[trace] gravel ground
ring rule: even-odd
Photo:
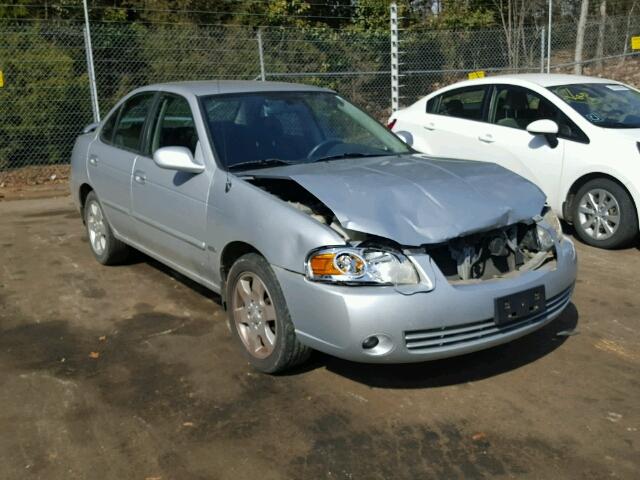
[[[243,361],[226,328],[218,297],[143,256],[123,267],[101,267],[91,256],[81,221],[67,197],[0,202],[0,432],[0,479],[259,479],[574,478],[637,478],[640,470],[640,332],[639,317],[640,252],[637,248],[609,253],[578,244],[580,271],[573,304],[551,325],[514,343],[460,358],[415,365],[385,366],[358,365],[316,353],[305,367],[278,378],[257,374]],[[559,337],[558,332],[576,329],[577,335]]]

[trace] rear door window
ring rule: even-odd
[[[113,138],[113,144],[124,149],[138,152],[140,149],[141,141],[147,116],[152,105],[155,93],[153,92],[146,92],[135,96],[126,101],[121,110]]]
[[[454,90],[446,92],[439,97],[439,103],[436,109],[432,99],[426,107],[433,109],[435,114],[479,121],[483,120],[483,113],[485,101],[487,94],[487,86],[478,86]]]

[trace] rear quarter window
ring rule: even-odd
[[[437,105],[439,97],[433,97],[426,102],[426,112],[429,113],[436,113],[437,107]]]

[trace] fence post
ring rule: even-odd
[[[398,23],[397,4],[394,0],[390,5],[390,28],[391,56],[390,60],[391,72],[391,106],[392,112],[396,112],[399,108],[399,60],[398,56],[399,52],[398,43],[399,39],[398,32]]]
[[[90,28],[87,4],[87,0],[83,0],[83,4],[85,21],[84,36],[86,57],[92,106],[93,116],[94,122],[100,122],[100,114],[94,64]]]
[[[264,56],[262,36],[262,30],[260,27],[257,32],[257,38],[259,54],[260,71],[260,75],[261,81],[266,81],[266,76],[264,60]]]
[[[553,0],[548,0],[548,18],[547,41],[547,49],[546,53],[547,57],[547,73],[550,73],[551,63],[551,48],[552,26],[552,4]]]
[[[540,73],[544,73],[545,61],[545,44],[546,30],[543,26],[540,32]]]

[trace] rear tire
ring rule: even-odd
[[[87,196],[84,205],[83,212],[90,248],[96,259],[103,265],[114,265],[122,263],[128,258],[131,250],[130,247],[115,237],[96,194],[92,191]]]
[[[605,178],[598,178],[589,181],[582,186],[575,195],[572,206],[572,218],[576,233],[583,242],[596,247],[607,249],[621,248],[629,245],[636,237],[638,233],[638,219],[636,209],[630,196],[626,190],[615,181]]]
[[[240,346],[247,360],[258,370],[265,373],[278,373],[291,368],[307,360],[312,350],[298,341],[282,291],[275,275],[267,261],[261,256],[255,253],[249,253],[239,258],[232,266],[226,282],[226,296],[228,307],[228,320],[232,334]]]

